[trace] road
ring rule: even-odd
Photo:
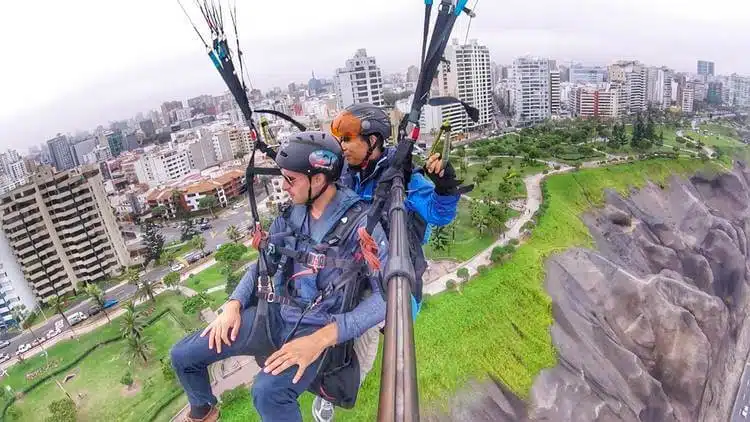
[[[750,361],[745,366],[740,382],[730,418],[730,422],[746,422],[749,418],[742,416],[741,412],[746,405],[750,410]]]

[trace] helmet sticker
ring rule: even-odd
[[[309,162],[312,168],[326,170],[330,171],[333,170],[338,158],[335,153],[327,150],[316,150],[309,155]]]

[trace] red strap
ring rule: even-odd
[[[358,230],[360,247],[362,252],[362,257],[364,258],[371,270],[376,271],[380,269],[381,264],[378,255],[378,247],[371,235],[367,231],[365,227],[360,227]]]

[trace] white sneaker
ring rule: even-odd
[[[312,407],[312,413],[313,417],[316,422],[329,422],[333,421],[334,412],[334,408],[333,404],[318,396],[316,396],[313,402]]]

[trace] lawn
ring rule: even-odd
[[[543,287],[544,263],[549,256],[575,246],[592,246],[592,240],[579,215],[591,207],[603,205],[605,187],[627,194],[629,187],[642,187],[646,180],[664,182],[673,174],[688,174],[705,165],[697,160],[649,160],[635,163],[552,176],[547,182],[549,208],[541,218],[529,241],[520,247],[510,260],[501,267],[496,267],[469,282],[460,294],[447,293],[427,298],[415,325],[421,409],[442,408],[452,394],[470,379],[486,379],[489,374],[499,378],[521,397],[527,397],[535,376],[542,370],[556,363],[555,350],[551,343],[549,328],[552,322],[551,303]],[[337,420],[363,421],[376,420],[379,388],[380,361],[365,381],[355,409],[348,411],[337,409]],[[251,409],[251,400],[248,396],[224,409],[222,421],[258,420]],[[302,404],[303,414],[309,415],[309,403]]]
[[[719,134],[715,133],[708,135],[703,133],[699,133],[694,131],[684,131],[685,135],[690,137],[696,141],[700,141],[709,146],[722,147],[739,147],[746,145],[734,138]]]
[[[519,177],[513,177],[516,190],[515,195],[516,198],[525,198],[526,194],[525,186],[523,182],[523,177],[541,172],[547,167],[541,163],[531,166],[522,165],[522,159],[506,158],[488,158],[478,162],[476,160],[467,168],[466,175],[462,174],[458,177],[464,180],[465,184],[473,183],[477,173],[480,169],[484,168],[484,163],[489,160],[495,160],[499,165],[493,167],[488,176],[483,182],[475,186],[473,191],[467,194],[472,197],[478,198],[487,194],[491,195],[495,195],[498,187],[509,173],[513,173]]]
[[[471,222],[469,201],[465,199],[461,199],[459,203],[458,214],[455,223],[455,240],[448,250],[442,251],[435,251],[429,244],[425,246],[425,253],[427,258],[432,260],[441,259],[450,259],[462,262],[470,258],[488,247],[494,242],[495,238],[492,234],[487,233],[480,235],[476,229],[472,226]]]
[[[226,280],[225,276],[221,273],[222,263],[217,263],[207,268],[194,276],[190,276],[185,282],[186,286],[196,291],[201,291],[225,284]],[[257,250],[249,249],[242,257],[241,264],[246,264],[257,257]]]
[[[135,380],[134,388],[128,392],[119,381],[129,367],[128,358],[121,356],[124,342],[120,341],[101,346],[88,355],[78,364],[56,377],[62,383],[66,374],[77,374],[72,380],[64,384],[65,389],[78,403],[79,419],[84,420],[106,420],[141,421],[145,415],[153,414],[159,403],[177,392],[179,388],[177,384],[165,381],[161,373],[159,359],[167,355],[170,347],[185,334],[185,330],[197,329],[202,325],[197,318],[184,315],[181,311],[181,297],[173,293],[165,293],[157,297],[155,314],[169,307],[172,312],[164,315],[143,331],[150,340],[154,350],[148,365],[144,366],[140,361],[134,364],[133,376]],[[62,365],[74,360],[92,346],[119,334],[119,318],[112,323],[80,337],[80,341],[70,340],[58,344],[48,349],[50,361]],[[63,398],[64,394],[51,379],[31,391],[12,406],[20,411],[20,418],[9,420],[32,421],[43,420],[47,414],[47,407],[50,402]],[[24,375],[43,366],[46,358],[37,356],[11,368],[3,383],[20,392],[34,381],[27,381]],[[143,309],[154,305],[149,302],[138,306]],[[82,399],[77,394],[84,394]]]

